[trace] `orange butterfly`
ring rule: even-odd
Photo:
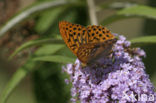
[[[113,45],[117,40],[114,35],[111,34],[109,30],[102,26],[95,26],[97,25],[88,26],[86,29],[85,27],[78,24],[73,24],[66,21],[63,21],[59,22],[59,27],[60,33],[62,37],[66,44],[70,49],[78,58],[81,62],[85,64],[89,64],[93,62],[98,58],[102,56],[107,56],[109,55],[111,50],[112,50]]]

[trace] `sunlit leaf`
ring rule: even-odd
[[[38,4],[38,2],[32,5],[26,9],[23,10],[19,13],[15,15],[17,16],[15,16],[8,21],[5,25],[0,28],[0,37],[2,36],[8,31],[16,25],[28,18],[32,16],[32,15],[37,13],[39,12],[43,12],[41,11],[47,10],[53,8],[59,7],[65,5],[70,4],[72,4],[64,0],[59,0],[57,1],[53,1],[43,2],[39,2]]]
[[[75,59],[68,57],[60,55],[53,55],[51,56],[42,56],[33,58],[34,61],[42,61],[51,62],[64,63],[73,63]]]
[[[40,40],[36,40],[30,41],[25,43],[14,51],[9,58],[10,59],[11,59],[20,52],[25,49],[33,46],[47,44],[63,44],[64,42],[62,40],[58,39],[44,39]]]
[[[141,5],[137,5],[135,6],[131,6],[133,7],[126,8],[117,12],[118,15],[133,16],[140,16],[148,18],[156,19],[156,8],[148,6]]]
[[[137,5],[133,6],[119,10],[114,14],[111,16],[103,20],[100,24],[105,25],[107,25],[113,22],[128,18],[137,17],[148,18],[152,19],[156,19],[156,8],[148,6],[140,5]]]
[[[156,45],[156,36],[145,36],[136,38],[130,40],[132,44],[132,46],[140,46],[138,47],[142,46],[151,45]]]
[[[51,25],[56,19],[59,15],[61,13],[64,11],[64,8],[57,8],[50,10],[46,11],[40,15],[42,16],[39,17],[39,19],[36,24],[35,30],[40,33],[44,33]],[[52,27],[51,29],[53,29]]]
[[[71,58],[75,58],[76,60],[76,57],[66,45],[65,47],[60,49],[60,50],[55,53],[57,55],[61,55],[66,56]]]
[[[66,45],[60,44],[47,44],[49,45],[44,45],[44,46],[39,48],[35,53],[37,55],[47,55],[52,54],[56,52],[65,46]]]

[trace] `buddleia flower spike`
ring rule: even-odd
[[[156,92],[154,91],[154,87],[145,71],[145,67],[141,57],[146,57],[145,53],[142,49],[138,48],[130,49],[131,44],[126,39],[124,36],[118,36],[118,40],[116,42],[112,43],[113,47],[109,44],[110,48],[111,47],[112,52],[106,59],[105,55],[101,56],[101,59],[98,60],[99,64],[99,66],[98,67],[92,66],[88,66],[82,69],[81,62],[94,62],[90,58],[84,59],[78,58],[74,64],[67,64],[67,66],[63,67],[63,71],[70,75],[70,80],[66,79],[66,82],[71,83],[72,83],[71,94],[72,98],[71,99],[72,103],[80,102],[81,103],[156,103]],[[65,22],[61,22],[61,27],[62,23],[69,24],[69,32],[68,30],[66,34],[64,30],[67,28],[61,29],[61,32],[64,32],[62,36],[64,36],[71,33],[75,34],[74,31],[70,32],[70,30],[75,30],[81,29],[80,32],[76,32],[76,35],[72,35],[72,39],[70,43],[67,43],[68,47],[73,50],[75,47],[74,52],[77,57],[77,53],[81,51],[82,48],[86,48],[86,51],[82,52],[88,53],[87,50],[93,50],[94,46],[91,42],[95,43],[97,47],[101,45],[99,42],[102,39],[97,36],[95,36],[97,31],[99,31],[103,29],[98,30],[96,30],[100,28],[96,26],[91,26],[87,27],[87,29],[78,25]],[[114,40],[114,35],[108,35],[111,36],[109,40]],[[64,38],[66,43],[69,38]],[[71,27],[71,29],[70,28],[72,25],[77,28],[75,29]],[[78,41],[74,43],[74,39],[78,39]],[[77,45],[73,47],[69,47],[73,45],[73,44],[77,44]],[[94,54],[90,54],[94,59]],[[84,30],[84,36],[83,34],[82,29]],[[104,32],[102,31],[103,32],[98,32],[97,34]],[[102,51],[105,52],[106,48]],[[110,50],[106,47],[108,51]],[[75,36],[77,35],[81,35],[79,36]],[[93,53],[96,53],[96,49],[95,52]],[[90,42],[88,41],[91,40]],[[85,46],[88,45],[90,46]],[[81,48],[80,50],[78,49]]]

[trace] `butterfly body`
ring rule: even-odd
[[[93,62],[97,59],[102,56],[107,56],[109,55],[111,50],[112,50],[113,45],[117,40],[114,35],[111,34],[109,30],[102,26],[95,26],[97,25],[88,26],[86,29],[85,27],[78,24],[74,24],[64,21],[63,21],[59,23],[59,29],[62,37],[66,44],[74,54],[75,55],[76,55],[81,62],[85,64],[89,64]]]

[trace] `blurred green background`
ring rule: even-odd
[[[70,95],[70,85],[65,85],[64,79],[69,77],[64,73],[62,73],[62,66],[68,63],[73,62],[76,58],[63,43],[60,36],[58,26],[58,22],[64,20],[74,23],[80,24],[86,26],[92,24],[103,25],[110,29],[113,32],[122,35],[126,36],[128,40],[132,40],[144,36],[156,36],[156,0],[88,0],[0,0],[0,41],[0,95],[2,100],[0,102],[4,103],[4,102],[8,97],[7,103],[69,103]],[[150,45],[146,40],[142,40],[148,45],[140,45],[142,49],[144,49],[147,55],[147,57],[143,59],[146,67],[146,72],[148,73],[152,83],[156,86],[156,45],[151,45],[156,43],[155,37]],[[8,25],[12,25],[10,29]]]

